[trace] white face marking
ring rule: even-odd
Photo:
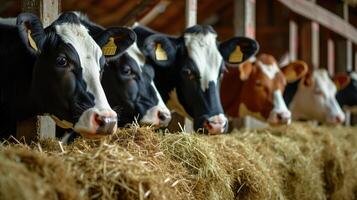
[[[185,33],[184,36],[185,43],[188,53],[189,57],[194,61],[198,68],[200,74],[201,80],[200,78],[201,86],[202,90],[204,91],[208,89],[209,82],[213,82],[217,84],[218,77],[223,60],[222,56],[218,50],[216,43],[216,39],[217,35],[213,33],[208,33],[205,35],[200,33],[196,34],[190,33]]]
[[[337,116],[342,120],[344,120],[345,116],[335,97],[337,91],[336,87],[332,81],[329,77],[327,71],[322,69],[318,69],[313,72],[313,80],[314,84],[308,87],[303,84],[303,79],[300,83],[297,91],[290,105],[291,110],[293,114],[293,117],[297,119],[301,118],[313,120],[317,120],[323,122],[333,123]]]
[[[138,65],[141,71],[146,61],[146,58],[145,57],[141,52],[138,47],[136,42],[128,48],[126,52],[127,52],[130,57],[133,58]]]
[[[148,110],[141,120],[141,123],[146,123],[150,124],[159,125],[159,121],[158,117],[157,112],[160,112],[167,116],[167,120],[163,122],[163,126],[169,125],[168,124],[171,118],[171,115],[169,110],[166,106],[161,97],[153,81],[152,80],[151,85],[155,91],[156,96],[158,99],[158,104]],[[136,42],[132,45],[132,46],[128,48],[127,52],[130,57],[133,58],[138,65],[141,71],[143,71],[142,67],[143,68],[146,61],[146,59],[139,49]]]
[[[155,86],[154,82],[151,82],[151,86],[154,88],[156,95],[158,99],[158,104],[148,110],[141,120],[141,123],[146,123],[150,124],[163,126],[167,126],[171,119],[171,114],[169,110],[164,103],[161,97],[161,96]],[[158,112],[160,112],[167,118],[163,121],[160,121],[158,118]]]
[[[280,70],[276,63],[270,64],[270,65],[262,63],[261,61],[257,61],[257,64],[258,66],[267,77],[272,80],[275,78],[276,74],[280,72]]]
[[[111,116],[116,116],[115,112],[111,109],[108,102],[103,89],[101,85],[100,78],[100,66],[99,61],[102,55],[102,52],[100,48],[89,34],[87,29],[82,25],[70,23],[64,23],[55,26],[56,32],[61,38],[65,43],[69,43],[73,46],[79,56],[80,63],[83,73],[83,78],[86,83],[87,87],[87,91],[91,93],[95,98],[95,105],[93,108],[89,109],[83,113],[78,122],[75,126],[75,130],[81,130],[89,132],[93,132],[98,127],[94,127],[93,122],[93,112],[100,115]]]
[[[273,94],[273,104],[274,106],[272,111],[271,111],[269,116],[268,121],[269,122],[275,123],[277,115],[278,113],[280,116],[282,121],[286,122],[289,124],[291,121],[291,112],[289,111],[283,98],[282,92],[279,90],[275,90]]]

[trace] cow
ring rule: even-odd
[[[1,116],[0,133],[3,138],[13,134],[16,128],[16,122],[23,120],[38,114],[48,114],[53,117],[58,125],[67,128],[72,128],[76,132],[86,137],[98,137],[114,133],[117,127],[117,113],[110,107],[100,82],[100,72],[106,60],[114,59],[129,47],[136,39],[131,36],[136,34],[126,28],[113,28],[105,30],[95,40],[89,35],[88,31],[75,14],[71,13],[63,13],[49,26],[44,29],[40,20],[37,16],[29,13],[22,13],[17,18],[16,26],[12,25],[0,24],[0,42],[1,46],[0,57],[2,61],[0,69],[0,108]],[[111,55],[107,56],[102,53],[101,47],[105,47],[108,42],[114,43],[117,47]]]
[[[227,129],[227,119],[224,113],[219,96],[219,90],[220,80],[225,69],[224,64],[226,63],[233,66],[237,66],[249,58],[256,53],[259,47],[257,41],[244,37],[234,37],[222,43],[218,44],[217,39],[217,34],[211,26],[205,25],[197,25],[187,28],[182,35],[178,37],[170,36],[159,33],[141,25],[137,24],[133,29],[137,35],[137,42],[140,49],[144,54],[149,62],[154,66],[155,72],[155,83],[164,101],[170,109],[174,108],[180,114],[193,120],[195,130],[206,130],[210,134],[217,134],[224,133]]]
[[[142,124],[152,125],[158,127],[163,127],[167,126],[171,119],[171,114],[170,112],[164,103],[157,89],[153,80],[155,75],[153,67],[147,62],[145,57],[139,49],[135,41],[124,53],[115,59],[106,62],[102,76],[101,82],[108,99],[110,105],[115,108],[120,115],[118,126],[124,126],[129,123],[132,123],[136,119]],[[88,28],[90,33],[93,37],[97,37],[104,29],[104,28],[88,19],[88,17],[78,12],[73,12],[80,17],[82,23]]]
[[[293,119],[298,120],[313,120],[317,121],[321,123],[333,124],[333,125],[341,123],[345,121],[345,116],[335,97],[337,91],[336,87],[331,79],[328,74],[327,70],[323,69],[315,69],[309,71],[301,80],[291,84],[287,88],[284,97],[292,113]]]
[[[287,65],[280,68],[277,62],[273,56],[268,54],[261,54],[254,60],[248,61],[244,63],[238,68],[228,67],[223,77],[221,85],[221,98],[223,107],[227,115],[232,118],[241,118],[246,116],[250,116],[273,125],[288,124],[291,122],[291,114],[286,105],[283,98],[284,90],[288,82],[291,82],[300,79],[307,71],[307,65],[302,61],[296,61],[292,62]]]

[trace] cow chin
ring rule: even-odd
[[[108,135],[110,135],[116,132],[117,128],[117,116],[115,112],[110,110],[100,110],[93,108],[87,110],[83,113],[74,127],[74,131],[80,134],[84,137],[89,138],[96,138]]]

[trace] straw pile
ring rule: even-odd
[[[231,134],[220,136],[190,135],[179,133],[174,134],[153,132],[151,129],[134,127],[120,130],[114,135],[99,141],[80,139],[73,144],[66,146],[56,141],[43,141],[32,145],[14,144],[3,144],[0,148],[0,199],[135,199],[337,199],[357,199],[357,128],[332,127],[312,127],[305,124],[298,123],[291,126],[253,131],[236,131]]]

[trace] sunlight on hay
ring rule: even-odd
[[[313,127],[300,123],[290,126],[251,131],[236,131],[231,134],[216,136],[158,133],[154,132],[149,128],[133,126],[127,129],[121,129],[114,135],[98,141],[79,139],[70,145],[62,145],[57,141],[48,140],[28,146],[21,144],[3,144],[0,149],[0,199],[144,199],[335,199],[355,199],[357,192],[357,128],[331,127]]]

